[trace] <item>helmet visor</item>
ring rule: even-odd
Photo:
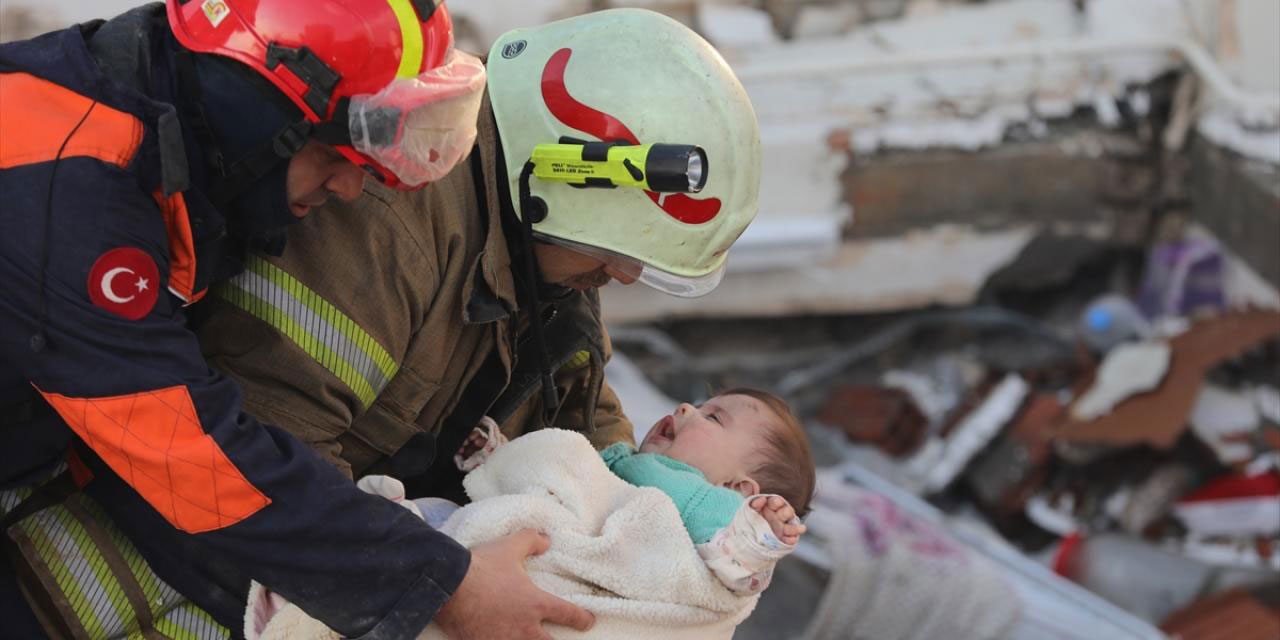
[[[444,64],[411,78],[397,78],[376,94],[353,95],[349,109],[349,127],[353,148],[396,177],[401,188],[412,189],[442,178],[470,152],[476,135],[476,122],[485,84],[485,67],[477,57],[454,49],[449,53]]]
[[[722,262],[717,268],[706,274],[699,276],[685,276],[672,273],[656,267],[635,258],[605,249],[543,234],[534,233],[537,240],[563,247],[591,257],[602,262],[614,271],[669,295],[686,298],[700,297],[709,293],[717,287],[723,277],[727,260]]]

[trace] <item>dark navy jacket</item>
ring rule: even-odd
[[[0,487],[25,485],[75,451],[94,476],[84,489],[100,501],[163,579],[238,633],[249,578],[256,579],[348,637],[405,638],[416,636],[456,588],[469,566],[469,552],[390,501],[365,494],[290,435],[243,413],[237,385],[208,368],[186,323],[183,307],[201,296],[217,272],[218,244],[227,241],[222,216],[200,193],[188,172],[191,138],[167,95],[174,82],[155,42],[168,37],[161,7],[153,4],[108,23],[82,26],[0,46],[0,413]],[[97,32],[113,28],[118,41],[107,53],[88,44]],[[120,47],[121,19],[133,24]]]

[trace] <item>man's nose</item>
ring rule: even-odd
[[[350,202],[355,199],[362,193],[366,174],[364,170],[357,165],[349,161],[344,161],[336,167],[325,184],[326,189],[344,201]]]
[[[604,269],[605,273],[623,285],[629,285],[635,282],[637,278],[619,270],[614,268],[610,264],[605,264]]]

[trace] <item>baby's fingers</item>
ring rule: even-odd
[[[790,520],[796,517],[796,513],[793,506],[779,497],[780,504],[775,505],[771,502],[770,506],[781,520]]]
[[[783,528],[783,532],[784,536],[794,537],[798,537],[807,531],[807,527],[797,521],[787,523]]]

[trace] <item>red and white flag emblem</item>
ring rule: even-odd
[[[159,276],[156,264],[146,252],[132,247],[123,247],[110,250],[100,256],[94,263],[90,271],[87,286],[90,299],[97,306],[130,320],[137,320],[147,315],[153,308],[158,296],[159,286]]]

